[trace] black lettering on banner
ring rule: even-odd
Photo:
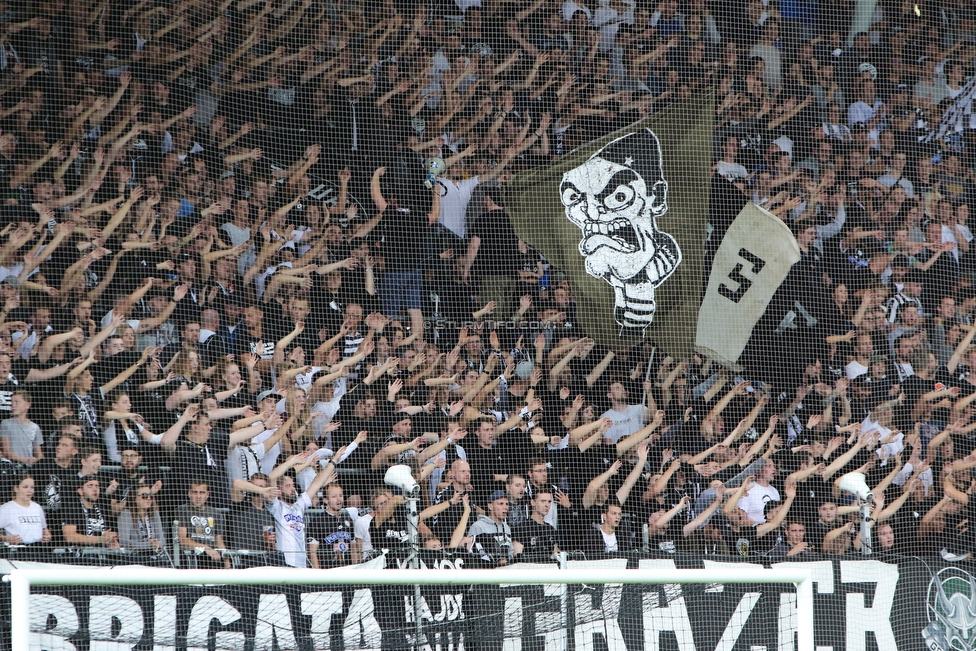
[[[795,587],[765,583],[712,585],[705,589],[685,584],[595,585],[465,585],[460,582],[454,585],[424,585],[416,603],[413,586],[355,586],[263,585],[231,586],[112,586],[93,590],[86,586],[34,586],[30,599],[33,648],[82,649],[108,648],[169,649],[340,649],[358,651],[420,647],[450,651],[501,651],[505,649],[627,649],[631,651],[674,648],[676,636],[683,649],[796,648]],[[950,648],[939,641],[962,638],[969,630],[937,613],[934,592],[939,585],[946,598],[966,605],[973,576],[964,568],[936,563],[934,571],[921,559],[890,556],[883,560],[825,560],[789,563],[812,571],[816,643],[818,647],[896,650]],[[735,564],[742,559],[716,556],[706,560],[681,552],[664,556],[632,554],[610,560],[620,568],[705,569]],[[464,567],[482,567],[474,557],[447,556],[424,550],[421,556],[425,571],[465,572]],[[0,649],[9,638],[9,584],[0,582]],[[573,562],[567,570],[607,567],[607,560]],[[417,614],[428,645],[416,642]],[[401,558],[389,558],[389,567],[403,567]],[[845,646],[845,640],[864,640],[867,644]],[[382,567],[370,562],[349,569]],[[756,563],[768,568],[770,562],[757,557]]]
[[[735,303],[738,303],[752,286],[753,281],[741,274],[745,266],[741,263],[737,263],[728,276],[729,279],[737,283],[738,287],[734,290],[724,283],[719,286],[718,292],[723,296]],[[767,262],[744,248],[740,248],[738,256],[750,263],[751,267],[750,274],[755,275],[761,272]]]

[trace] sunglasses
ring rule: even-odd
[[[151,494],[147,493],[145,494],[139,494],[138,497],[144,499],[152,499],[155,497]]]

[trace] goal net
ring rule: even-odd
[[[27,626],[10,611],[30,606],[33,642],[44,648],[402,648],[409,646],[465,647],[784,651],[807,644],[846,651],[975,649],[976,523],[976,240],[968,224],[976,199],[976,9],[963,0],[11,0],[0,3],[0,575],[31,570],[127,577],[122,568],[312,577],[334,569],[398,571],[417,553],[431,575],[546,565],[557,575],[603,567],[620,572],[754,570],[764,578],[800,567],[813,573],[815,632],[806,636],[790,585],[594,582],[454,587],[373,584],[196,582],[42,585],[0,607],[0,648],[10,627]]]
[[[704,570],[622,569],[618,564],[595,567],[563,569],[530,564],[502,569],[457,571],[351,568],[312,573],[261,569],[230,571],[134,568],[53,570],[17,569],[9,576],[12,592],[11,648],[34,651],[61,649],[191,649],[248,650],[333,649],[620,649],[757,648],[761,643],[769,648],[813,651],[812,575],[809,569],[781,568],[769,570],[749,568]],[[414,584],[422,573],[423,585]]]

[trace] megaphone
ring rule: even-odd
[[[838,483],[838,488],[842,491],[855,495],[860,501],[869,502],[873,501],[873,496],[865,480],[865,474],[858,472],[850,472],[841,477]]]
[[[394,465],[387,470],[384,480],[387,485],[398,488],[406,495],[411,495],[419,486],[415,479],[413,478],[410,467],[406,465]]]

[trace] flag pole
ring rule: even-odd
[[[656,353],[656,344],[653,348],[647,361],[647,368],[645,374],[645,381],[643,387],[643,397],[642,404],[646,410],[647,407],[647,402],[648,390],[645,384],[650,381],[652,361]]]

